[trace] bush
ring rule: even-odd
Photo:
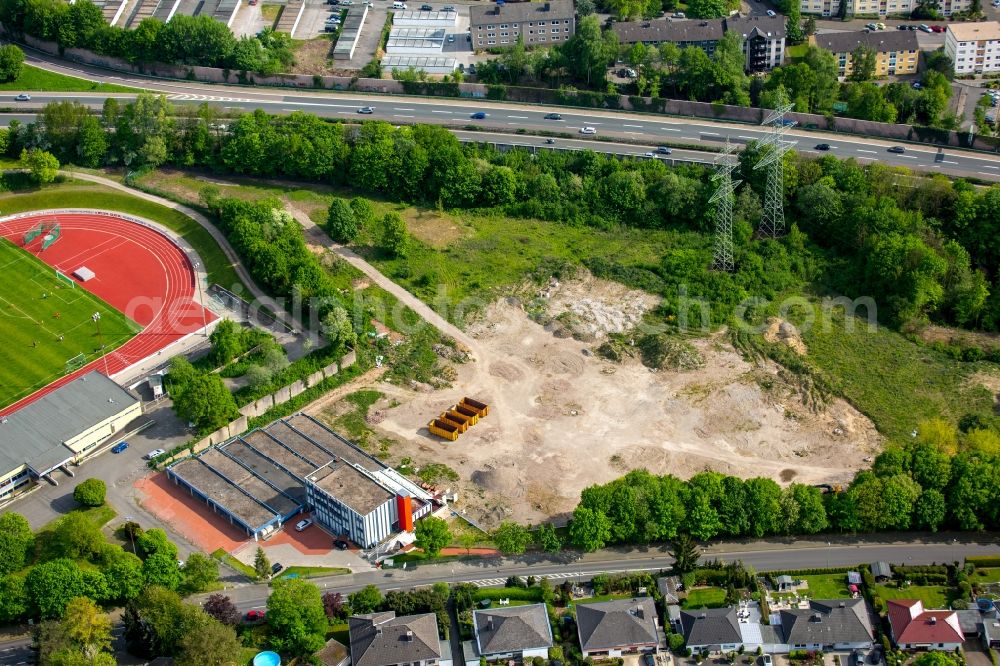
[[[683,635],[679,634],[671,634],[669,637],[669,646],[670,650],[676,653],[680,653],[685,647],[685,643]]]
[[[541,601],[542,593],[541,588],[535,587],[531,588],[517,587],[507,587],[503,588],[483,588],[476,591],[473,598],[478,602],[484,599],[498,599],[502,598],[515,600],[536,602]]]
[[[97,507],[101,506],[105,503],[106,489],[106,485],[104,481],[95,478],[91,478],[83,481],[74,488],[73,495],[75,501],[82,506],[91,507]]]
[[[1000,555],[995,556],[981,556],[967,557],[965,561],[972,564],[977,567],[996,567],[1000,566]]]

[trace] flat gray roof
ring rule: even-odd
[[[208,497],[214,502],[253,529],[259,529],[276,516],[214,472],[198,458],[190,458],[170,466],[171,472]]]
[[[372,471],[387,468],[384,464],[365,453],[307,415],[298,414],[285,421],[291,426],[320,445],[338,458]]]
[[[382,63],[383,67],[402,67],[407,68],[412,66],[417,69],[426,68],[447,68],[454,69],[456,62],[455,58],[438,57],[434,56],[406,55],[388,55],[383,58]]]
[[[438,27],[393,27],[390,31],[389,38],[437,39],[442,40],[446,38],[446,29]]]
[[[95,425],[119,414],[140,402],[138,398],[99,372],[93,371],[58,388],[10,414],[0,421],[0,456],[9,461],[6,466],[9,470],[26,462],[36,473],[43,474],[72,458],[76,454],[63,444],[77,437]]]
[[[218,449],[211,449],[201,456],[202,463],[213,469],[231,484],[250,495],[258,502],[265,505],[275,512],[285,515],[295,510],[298,505],[253,474],[235,460]]]
[[[333,454],[312,441],[304,435],[295,430],[283,421],[277,421],[264,428],[264,431],[281,442],[287,447],[310,462],[315,468],[325,465],[334,459]]]
[[[304,460],[262,431],[257,430],[243,437],[244,441],[256,450],[261,452],[284,468],[288,470],[299,479],[315,469],[315,466]]]
[[[253,474],[269,484],[300,500],[300,503],[304,503],[305,499],[304,487],[301,478],[297,478],[280,467],[266,457],[258,453],[241,440],[236,440],[220,448],[223,452],[251,470]],[[274,445],[273,451],[278,451],[278,445]]]
[[[361,515],[367,515],[393,497],[395,496],[370,477],[350,465],[342,463],[335,463],[309,476],[316,486],[348,506]]]

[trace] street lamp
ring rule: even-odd
[[[107,356],[104,353],[104,347],[103,338],[99,323],[101,319],[101,315],[100,312],[95,312],[91,317],[92,321],[94,321],[99,340],[100,350],[104,360],[105,372],[106,376],[110,377],[108,366]]]

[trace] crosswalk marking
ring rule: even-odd
[[[223,102],[250,102],[254,100],[244,98],[240,98],[213,96],[206,95],[184,94],[172,94],[167,96],[168,99],[178,101],[200,101]]]

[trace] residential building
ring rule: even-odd
[[[71,381],[0,419],[0,502],[29,487],[34,482],[71,463],[77,463],[123,438],[138,428],[143,406],[139,398],[99,372],[93,371]]]
[[[493,608],[473,611],[474,639],[463,644],[465,666],[479,666],[481,657],[490,660],[513,660],[525,662],[535,657],[548,658],[548,650],[553,644],[553,637],[545,604],[532,604],[519,606]]]
[[[657,579],[657,585],[664,605],[675,605],[680,603],[680,595],[679,590],[681,583],[679,576],[665,576]]]
[[[964,639],[957,612],[948,610],[925,610],[920,600],[897,599],[887,601],[887,612],[893,641],[901,649],[907,650],[918,649],[952,651],[961,646]]]
[[[873,643],[873,633],[864,599],[845,599],[841,600],[812,600],[806,608],[792,608],[773,611],[765,624],[762,620],[757,604],[744,604],[728,608],[681,611],[681,625],[687,646],[693,650],[726,651],[736,650],[753,651],[759,649],[771,653],[787,653],[794,649],[831,650],[870,649]]]
[[[789,575],[780,575],[776,577],[777,591],[784,592],[794,590],[796,586],[796,581]]]
[[[575,33],[575,10],[572,0],[550,0],[546,2],[527,2],[474,5],[470,6],[470,28],[473,47],[477,49],[492,49],[515,44],[520,36],[526,46],[558,44],[563,43]]]
[[[592,603],[577,603],[576,608],[576,618],[579,638],[583,656],[600,656],[619,657],[624,654],[657,653],[663,642],[654,601],[648,597]]]
[[[773,17],[767,16],[746,16],[737,15],[724,19],[727,32],[736,32],[741,36],[746,60],[746,70],[751,73],[769,71],[782,64],[784,55],[786,34],[786,17],[779,15]]]
[[[352,666],[451,666],[452,662],[449,642],[439,640],[438,626],[435,614],[429,613],[397,617],[393,611],[349,617],[349,643]]]
[[[810,36],[810,43],[833,53],[838,61],[838,76],[847,77],[852,73],[852,52],[858,47],[863,45],[872,49],[876,55],[875,77],[881,77],[916,73],[919,59],[919,48],[915,32],[894,30],[890,31],[826,33]]]
[[[993,21],[985,22],[948,24],[945,36],[944,52],[952,61],[956,75],[975,75],[1000,71],[1000,23]]]
[[[847,12],[855,15],[904,16],[908,18],[917,5],[919,0],[846,0],[848,4]],[[838,16],[841,9],[841,0],[800,0],[800,10],[802,14],[811,14],[823,16]],[[942,0],[940,4],[940,10],[945,16],[949,16],[953,13],[967,10],[971,4],[971,0]]]

